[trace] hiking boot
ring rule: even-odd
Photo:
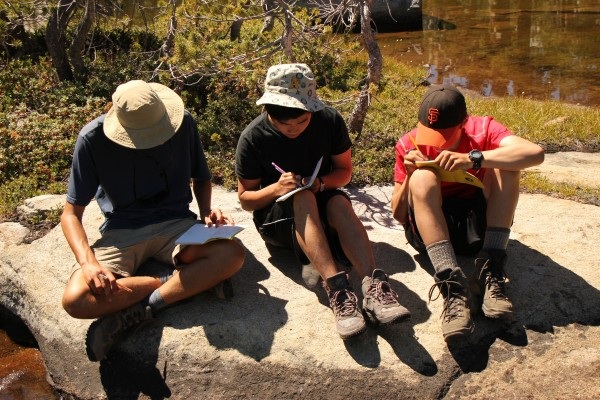
[[[314,289],[317,285],[321,277],[319,273],[313,265],[310,263],[302,266],[302,278],[306,286],[310,289]]]
[[[513,307],[511,302],[506,295],[505,284],[508,280],[504,272],[504,267],[506,263],[506,252],[502,250],[498,250],[494,251],[490,250],[487,251],[481,250],[475,259],[475,271],[470,282],[470,287],[473,294],[477,295],[478,299],[477,306],[481,305],[481,308],[485,316],[489,318],[499,319],[506,322],[511,322],[513,319]]]
[[[371,277],[365,276],[362,281],[363,303],[363,312],[369,321],[375,324],[384,324],[398,322],[402,320],[410,318],[411,315],[408,309],[399,304],[397,294],[390,286],[387,275],[381,269],[375,269]]]
[[[441,293],[444,299],[444,304],[441,316],[443,337],[447,344],[463,344],[468,340],[468,336],[474,331],[474,327],[470,312],[468,305],[469,299],[466,278],[460,269],[452,270],[448,269],[435,274],[436,283],[431,288],[429,292],[429,301],[437,299]],[[439,291],[438,295],[432,300],[433,291],[436,287]]]
[[[233,287],[232,283],[230,279],[225,279],[210,289],[208,290],[212,293],[218,298],[222,300],[229,300],[234,296]]]
[[[330,301],[330,305],[334,314],[336,322],[336,328],[339,335],[344,340],[359,334],[366,330],[366,325],[358,304],[358,299],[351,289],[345,272],[340,272],[328,278],[324,284],[326,290]]]
[[[104,359],[114,344],[123,339],[130,330],[143,322],[152,320],[153,319],[150,307],[138,303],[130,307],[98,319],[91,324],[88,330],[86,338],[86,351],[90,361],[100,361]]]

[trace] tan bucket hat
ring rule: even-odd
[[[324,108],[325,106],[318,97],[316,91],[316,84],[313,73],[309,67],[305,64],[297,64],[279,64],[270,67],[267,72],[263,95],[256,103],[257,105],[270,104],[293,108],[303,109],[310,112],[315,112]]]
[[[162,84],[156,83],[150,83],[140,80],[133,80],[119,85],[112,96],[113,104],[107,113],[104,121],[103,128],[105,135],[114,142],[125,147],[137,149],[148,149],[162,144],[172,137],[182,124],[184,113],[184,106],[183,101],[177,93]]]

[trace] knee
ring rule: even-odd
[[[229,269],[232,275],[233,274],[240,270],[245,260],[245,252],[244,248],[238,241],[234,240],[226,240],[224,244],[225,248],[222,249],[220,253],[225,257],[225,263]]]
[[[297,214],[304,214],[318,211],[317,206],[316,198],[314,194],[308,190],[304,190],[295,194],[292,199],[293,203],[294,213]]]
[[[432,198],[441,198],[441,182],[437,176],[433,171],[426,169],[419,169],[414,171],[409,181],[409,188],[413,201],[427,201]]]
[[[65,290],[63,294],[62,301],[62,306],[65,311],[73,318],[82,319],[91,318],[90,313],[89,314],[90,309],[89,305],[84,304],[83,297],[85,297],[72,288],[68,286]]]
[[[91,295],[89,288],[83,279],[82,270],[80,269],[72,274],[65,288],[62,299],[62,307],[71,317],[79,319],[92,318],[94,317],[89,314],[92,308],[88,300]]]
[[[355,220],[358,221],[358,218],[355,212],[349,199],[341,195],[332,197],[327,203],[326,210],[327,220],[330,226],[336,229],[340,223],[347,223]]]

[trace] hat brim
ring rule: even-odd
[[[114,142],[122,146],[135,149],[146,149],[158,146],[169,140],[177,131],[182,125],[184,114],[184,105],[183,101],[179,95],[169,88],[160,83],[148,83],[152,89],[163,103],[166,111],[165,115],[154,125],[141,129],[133,129],[122,126],[117,117],[114,104],[107,113],[103,125],[103,130],[106,136]]]
[[[258,105],[269,104],[292,108],[296,108],[305,110],[309,112],[316,112],[325,108],[325,104],[315,97],[308,99],[297,97],[291,94],[285,94],[269,92],[265,92],[261,98],[255,102]]]
[[[457,131],[461,129],[461,125],[444,129],[439,129],[437,130],[427,127],[420,122],[417,122],[417,132],[415,141],[417,145],[424,145],[431,146],[439,148],[443,148],[450,139],[454,136]]]

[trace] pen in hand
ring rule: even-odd
[[[284,170],[280,167],[274,162],[271,162],[272,166],[279,172],[282,174],[284,174],[287,172]],[[297,181],[296,186],[297,187],[299,187],[300,186]],[[300,179],[299,178],[299,176],[296,176],[296,180]]]
[[[408,136],[411,141],[415,147],[416,150],[419,151],[420,151],[420,149],[414,138],[409,134],[408,135]]]
[[[276,170],[282,174],[284,174],[287,172],[285,171],[274,162],[273,162],[271,163]]]

